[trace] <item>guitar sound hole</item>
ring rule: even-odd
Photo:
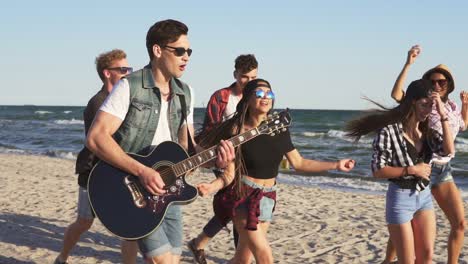
[[[167,166],[162,166],[158,168],[155,170],[159,172],[164,183],[167,186],[173,185],[176,182],[177,178],[174,173],[171,167]]]

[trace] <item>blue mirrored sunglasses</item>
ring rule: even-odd
[[[256,90],[255,93],[256,98],[272,99],[273,100],[275,99],[275,95],[274,94],[271,90],[266,92],[264,90],[260,89],[258,90]]]

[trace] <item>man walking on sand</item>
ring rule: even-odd
[[[77,243],[81,235],[89,229],[93,223],[95,217],[92,211],[88,200],[87,187],[87,183],[89,175],[93,167],[98,161],[97,157],[85,146],[78,155],[76,163],[76,172],[78,175],[79,193],[77,210],[78,214],[77,219],[73,223],[69,225],[65,232],[61,251],[55,260],[54,264],[62,264],[66,263],[72,249]],[[87,135],[88,131],[99,108],[112,90],[115,84],[123,77],[132,72],[132,68],[128,66],[127,56],[125,52],[115,48],[114,50],[100,54],[96,59],[96,69],[99,76],[103,83],[102,87],[89,101],[84,111],[85,134]],[[123,240],[121,245],[122,261],[125,264],[132,264],[136,263],[137,251],[138,250],[136,242]]]
[[[161,195],[166,193],[164,181],[156,170],[143,164],[129,156],[124,152],[140,153],[144,150],[150,150],[149,146],[156,146],[165,141],[179,142],[186,150],[193,135],[193,96],[192,89],[185,83],[178,79],[184,72],[192,52],[188,38],[188,27],[180,21],[169,19],[155,23],[148,31],[146,38],[146,46],[150,60],[150,64],[141,69],[127,76],[120,81],[101,107],[87,136],[87,147],[101,159],[139,178],[141,185],[154,195]],[[138,240],[139,247],[144,256],[147,263],[179,263],[182,250],[182,214],[180,205],[170,205],[159,227],[149,235]],[[230,142],[221,141],[216,162],[217,167],[224,168],[234,157],[234,148]]]

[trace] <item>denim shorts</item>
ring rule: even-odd
[[[79,187],[78,202],[77,213],[79,218],[91,220],[94,219],[94,214],[92,211],[90,203],[88,197],[88,193],[86,189],[82,187]]]
[[[388,224],[403,224],[408,222],[412,220],[414,215],[419,211],[424,210],[433,210],[434,206],[432,203],[432,197],[431,190],[427,188],[420,192],[413,189],[402,189],[397,185],[391,182],[388,186],[386,201],[385,212],[385,218]]]
[[[433,163],[432,165],[432,169],[430,177],[431,181],[431,187],[435,187],[440,184],[446,182],[452,182],[454,181],[452,173],[452,169],[450,163],[450,162],[443,164]]]
[[[267,222],[271,222],[273,218],[273,212],[275,205],[276,201],[270,198],[264,196],[260,201],[260,214],[258,218],[259,221]],[[269,192],[276,191],[277,189],[276,185],[271,187],[265,187],[261,185],[259,185],[243,177],[242,180],[243,183],[253,188],[260,189],[264,192]],[[237,209],[239,210],[243,210],[247,211],[247,201],[238,206]]]
[[[423,189],[425,190],[419,192],[413,189],[403,189],[394,183],[390,182],[388,188],[386,198],[386,220],[388,224],[401,224],[406,223],[412,220],[414,215],[421,210],[433,210],[433,205],[431,192],[429,188]]]
[[[162,255],[170,251],[174,255],[181,255],[182,251],[182,242],[183,236],[182,217],[180,205],[170,205],[163,220],[159,227],[154,232],[138,241],[139,247],[145,257],[154,257]]]

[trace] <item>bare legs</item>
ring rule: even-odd
[[[170,252],[168,252],[164,254],[150,259],[145,259],[147,264],[176,264],[180,263],[180,256],[178,255],[174,255]]]
[[[78,217],[74,223],[70,224],[66,230],[64,235],[63,246],[58,258],[61,262],[66,262],[72,249],[76,245],[80,238],[82,234],[89,230],[93,223],[93,219],[86,219]],[[137,243],[134,241],[122,241],[122,246],[121,250],[122,254],[122,262],[125,264],[135,264],[136,262],[138,247]]]
[[[433,196],[449,221],[451,226],[450,233],[448,239],[448,258],[447,263],[452,264],[457,264],[463,246],[464,238],[464,234],[466,226],[466,221],[464,218],[464,214],[465,214],[462,200],[459,191],[454,182],[445,182],[433,187],[431,191]],[[389,238],[385,260],[383,264],[391,263],[391,260],[394,260],[396,256],[396,251]]]
[[[136,262],[138,251],[138,245],[136,241],[130,241],[122,240],[121,246],[121,250],[122,260],[123,264],[136,264]]]
[[[436,186],[431,190],[434,197],[450,222],[451,228],[448,240],[448,262],[446,263],[453,264],[458,263],[458,259],[463,245],[466,222],[464,218],[464,210],[463,203],[459,191],[454,182],[446,182]]]
[[[435,215],[433,210],[423,210],[416,213],[413,219],[409,222],[402,224],[389,224],[388,227],[390,234],[390,238],[394,243],[398,258],[398,263],[408,264],[413,263],[432,263],[433,250],[436,230],[435,219]]]
[[[61,262],[66,262],[72,249],[76,244],[80,238],[80,236],[90,228],[92,224],[94,219],[86,219],[78,217],[74,223],[70,224],[66,230],[64,235],[63,246],[58,258]]]
[[[273,263],[273,259],[272,252],[270,247],[266,236],[270,222],[260,222],[257,227],[257,230],[253,231],[245,229],[246,221],[247,216],[245,212],[237,211],[237,215],[233,220],[235,227],[239,234],[239,239],[238,246],[236,250],[234,258],[230,260],[229,264],[242,264],[246,263],[251,264],[252,254],[257,264],[269,264]]]
[[[390,238],[389,237],[387,244],[385,259],[381,264],[390,264],[395,262],[397,258],[396,250],[393,245]]]
[[[194,243],[196,247],[196,249],[204,249],[211,239],[211,238],[207,236],[204,232],[202,232],[194,239]]]

